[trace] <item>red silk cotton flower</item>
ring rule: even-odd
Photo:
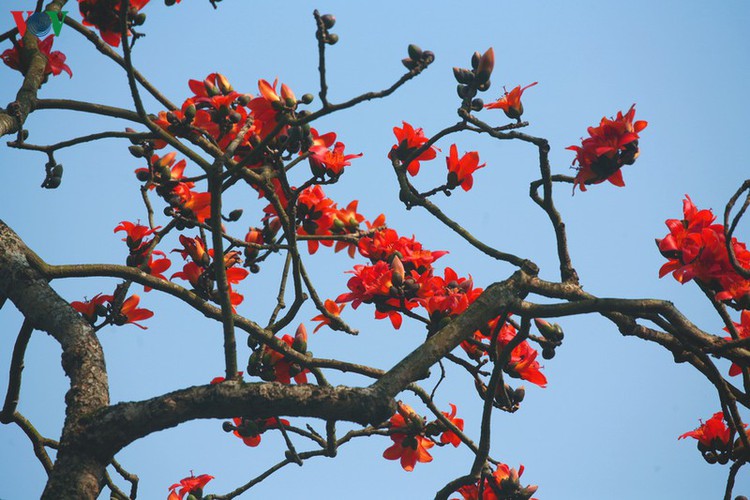
[[[198,476],[193,476],[191,473],[191,476],[183,479],[169,487],[170,493],[167,500],[182,500],[187,493],[200,493],[202,496],[202,490],[205,485],[215,477],[205,474]]]
[[[502,109],[508,118],[515,119],[520,122],[520,118],[523,113],[523,106],[521,102],[521,97],[524,91],[529,88],[538,84],[538,82],[534,82],[522,88],[520,85],[507,92],[496,101],[485,105],[485,109]]]
[[[574,187],[579,186],[582,191],[586,191],[586,184],[597,184],[606,180],[619,187],[625,186],[620,169],[623,165],[633,165],[639,154],[638,142],[639,138],[638,133],[647,127],[647,122],[642,120],[634,122],[635,104],[626,113],[618,112],[615,119],[602,118],[598,127],[588,127],[589,138],[583,139],[581,146],[570,146],[566,149],[576,151],[576,157],[573,162],[579,164]]]
[[[45,77],[51,74],[55,76],[61,74],[64,70],[72,78],[72,72],[70,67],[65,64],[66,56],[60,51],[51,51],[55,36],[51,35],[46,38],[38,42],[38,49],[46,58]],[[0,57],[7,66],[20,72],[25,75],[28,68],[24,67],[21,60],[20,53],[24,46],[23,40],[19,40],[17,44],[13,48],[5,50]]]
[[[681,435],[678,439],[683,439],[689,437],[696,439],[703,446],[707,448],[726,449],[730,442],[730,431],[725,422],[722,412],[718,412],[705,422],[701,421],[701,425],[693,431],[687,432]]]
[[[473,185],[473,179],[472,174],[477,170],[483,168],[486,164],[479,165],[479,154],[475,151],[466,153],[459,159],[456,144],[450,146],[450,153],[446,160],[448,171],[448,179],[447,183],[449,188],[454,188],[460,185],[464,191],[470,190]]]
[[[389,460],[400,460],[401,465],[405,471],[409,472],[413,470],[417,462],[424,463],[432,461],[432,457],[427,450],[436,444],[424,435],[424,419],[406,404],[399,402],[397,407],[398,412],[390,418],[389,425],[394,432],[390,437],[394,444],[383,452],[383,457]]]
[[[430,140],[424,134],[422,128],[415,129],[408,122],[402,122],[403,128],[394,127],[393,131],[397,139],[397,144],[393,146],[388,156],[391,159],[397,159],[403,162]],[[438,150],[433,146],[431,146],[409,162],[406,168],[409,174],[413,176],[417,175],[420,167],[420,161],[427,161],[435,158]]]

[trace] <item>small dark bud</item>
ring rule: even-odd
[[[51,178],[45,180],[44,184],[41,186],[47,189],[54,189],[58,187],[61,183],[61,178],[59,177],[49,177]]]
[[[169,7],[174,5],[176,2],[176,0],[165,0],[165,5]]]
[[[242,116],[238,113],[234,111],[229,114],[228,118],[231,123],[238,123],[242,118]]]
[[[427,65],[431,64],[435,60],[435,56],[434,52],[427,50],[425,52],[424,50],[422,57],[422,61]]]
[[[334,33],[329,33],[326,38],[326,42],[330,45],[334,45],[339,41],[339,37],[338,35]]]
[[[230,212],[227,218],[228,220],[233,222],[239,220],[243,213],[243,209],[235,209]]]
[[[313,94],[307,93],[303,95],[302,95],[300,99],[300,101],[304,104],[309,104],[313,102],[314,98]]]
[[[511,397],[514,403],[519,403],[523,401],[525,397],[525,387],[521,386],[520,386],[513,391]]]
[[[52,167],[52,176],[61,178],[63,174],[63,166],[62,164],[58,164]]]
[[[542,351],[542,357],[547,360],[553,359],[555,355],[555,351],[554,347],[544,347]]]
[[[458,83],[465,84],[470,84],[473,82],[474,76],[472,72],[463,68],[455,67],[453,69],[454,76]]]
[[[474,98],[471,102],[471,109],[474,111],[481,111],[483,108],[484,104],[482,99],[480,98]]]
[[[175,124],[179,123],[179,121],[175,114],[173,112],[169,111],[166,115],[167,120],[169,123],[174,125]]]
[[[407,49],[408,50],[408,54],[410,58],[415,60],[419,60],[423,57],[423,53],[422,49],[418,46],[414,44],[410,44]]]
[[[245,106],[252,100],[252,96],[251,96],[247,94],[243,94],[237,98],[237,101],[240,105]]]
[[[478,68],[480,60],[481,60],[482,54],[477,51],[472,56],[471,63],[472,69],[476,70]]]
[[[479,85],[478,86],[477,88],[478,90],[483,92],[489,90],[489,89],[491,85],[491,81],[488,79],[487,81]]]
[[[459,97],[459,98],[464,99],[466,95],[468,87],[466,85],[460,84],[457,87],[457,93]]]
[[[405,58],[400,62],[409,70],[413,70],[416,66],[416,62],[410,58]]]
[[[150,180],[150,174],[148,170],[140,170],[136,172],[136,176],[139,181],[142,182],[146,182]]]
[[[146,20],[146,14],[144,13],[139,13],[133,17],[133,25],[138,26],[144,24]]]
[[[139,158],[143,157],[145,155],[145,151],[143,147],[135,145],[132,145],[128,147],[128,149],[132,156]]]
[[[329,30],[329,29],[333,28],[336,22],[336,17],[331,14],[326,14],[322,16],[321,15],[321,20],[325,29]]]
[[[237,428],[231,423],[226,421],[222,423],[222,430],[225,432],[231,432],[235,430]]]
[[[29,138],[29,130],[27,129],[23,129],[21,132],[21,140],[24,141]]]

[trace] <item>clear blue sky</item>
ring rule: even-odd
[[[406,120],[430,134],[456,121],[457,100],[451,66],[467,66],[472,52],[494,46],[497,58],[490,95],[497,98],[502,88],[540,81],[523,96],[529,133],[550,139],[553,172],[568,174],[573,154],[563,148],[579,141],[588,126],[637,102],[637,118],[650,121],[641,138],[641,159],[624,170],[626,189],[602,184],[571,197],[568,184],[557,188],[557,204],[568,226],[571,254],[587,291],[603,297],[669,298],[703,329],[721,334],[721,323],[697,288],[656,277],[663,260],[652,241],[667,234],[664,220],[681,216],[681,199],[687,192],[698,206],[719,212],[746,175],[748,97],[750,4],[736,0],[715,3],[690,1],[470,2],[459,8],[455,2],[245,2],[225,0],[215,12],[205,0],[191,0],[169,9],[156,0],[147,6],[146,37],[136,43],[135,64],[176,103],[188,96],[187,80],[219,70],[241,91],[256,92],[256,80],[280,78],[298,93],[317,93],[317,60],[312,9],[335,13],[340,42],[328,51],[330,97],[335,103],[362,92],[387,87],[401,75],[409,42],[437,53],[434,65],[388,100],[369,103],[326,119],[315,128],[336,131],[351,153],[363,152],[337,185],[325,191],[342,205],[359,198],[361,212],[371,219],[384,211],[392,228],[416,236],[429,249],[452,252],[438,263],[472,275],[478,287],[506,278],[511,269],[477,253],[420,210],[404,211],[386,154],[394,140],[391,128]],[[544,362],[548,388],[527,387],[527,399],[518,413],[495,415],[492,456],[513,466],[526,465],[525,481],[539,485],[539,499],[721,498],[728,468],[704,463],[693,443],[676,439],[720,409],[713,388],[689,366],[675,365],[663,348],[621,335],[604,319],[589,317],[563,320],[567,338],[554,360]],[[126,249],[112,229],[122,220],[146,219],[133,170],[143,165],[128,155],[124,141],[111,140],[58,153],[66,172],[60,189],[40,190],[45,158],[39,154],[0,148],[0,216],[49,263],[124,262]],[[141,294],[143,305],[156,311],[145,332],[131,326],[101,331],[114,402],[146,398],[189,385],[202,384],[222,373],[221,327],[155,293]],[[548,221],[527,196],[529,182],[539,176],[534,148],[466,135],[457,139],[459,151],[478,150],[487,167],[475,174],[475,189],[443,201],[445,211],[490,245],[531,258],[542,266],[542,277],[556,279],[553,241]],[[319,458],[271,477],[247,497],[399,499],[429,498],[449,480],[468,471],[472,457],[463,450],[433,448],[434,461],[408,473],[380,456],[391,440],[374,437],[342,447],[337,460]],[[207,492],[227,492],[284,458],[280,437],[268,433],[254,450],[221,431],[219,421],[198,421],[143,439],[118,455],[121,464],[141,477],[140,498],[164,498],[170,484],[193,472],[216,475]],[[310,349],[321,357],[340,357],[385,369],[413,349],[425,336],[420,326],[406,322],[399,332],[371,319],[372,309],[364,306],[344,317],[363,332],[356,338],[325,330],[310,338]],[[41,97],[73,98],[130,108],[124,73],[66,26],[53,47],[66,53],[74,77],[54,77],[42,90]],[[58,438],[67,383],[60,366],[58,345],[43,333],[35,333],[29,346],[20,409],[47,436]],[[0,428],[0,499],[32,499],[42,491],[45,474],[18,428]],[[42,110],[29,117],[30,143],[49,143],[100,130],[122,130],[128,123]],[[480,406],[467,375],[451,369],[436,398],[441,408],[456,403],[470,435],[477,438]],[[343,293],[353,261],[324,250],[305,260],[325,298]],[[246,299],[239,312],[264,322],[274,301],[278,262],[243,284]],[[22,319],[8,303],[0,313],[0,387],[4,391],[11,348]],[[55,282],[54,287],[70,301],[112,290],[113,279]],[[230,226],[239,236],[259,219],[254,193],[240,190],[225,206],[246,208],[243,220]],[[0,67],[0,102],[11,102],[21,82],[20,73]],[[444,179],[443,156],[424,166],[416,184],[430,188]],[[750,495],[750,476],[741,471],[735,492]],[[5,1],[6,10],[32,9],[30,0]],[[481,118],[503,124],[502,112],[484,111]],[[0,31],[12,27],[10,12],[0,13]],[[338,383],[364,384],[366,380],[341,378]],[[299,318],[315,315],[309,304]],[[74,1],[68,14],[80,20]],[[746,225],[737,236],[750,241]],[[439,145],[447,153],[450,141]]]

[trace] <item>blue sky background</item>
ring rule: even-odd
[[[746,176],[746,128],[750,4],[736,0],[714,3],[689,1],[471,2],[459,7],[453,2],[222,2],[215,12],[206,1],[192,0],[169,9],[155,0],[143,10],[149,17],[134,54],[136,66],[177,104],[189,95],[187,81],[219,70],[241,91],[256,93],[256,80],[280,78],[298,94],[317,93],[317,57],[312,9],[335,13],[340,42],[328,51],[329,98],[336,103],[365,91],[386,88],[401,75],[409,42],[436,52],[436,63],[386,101],[371,102],[320,121],[315,128],[336,131],[350,153],[364,153],[326,193],[342,206],[358,198],[360,212],[371,219],[385,211],[390,226],[407,235],[415,234],[427,249],[451,251],[439,261],[483,287],[507,277],[512,269],[480,254],[420,210],[404,211],[386,154],[395,140],[391,128],[405,120],[431,134],[457,121],[453,66],[467,66],[472,52],[495,47],[496,63],[487,102],[503,89],[540,81],[524,95],[526,132],[549,139],[553,172],[572,174],[570,144],[578,144],[587,127],[637,102],[637,118],[650,122],[641,135],[641,158],[624,169],[625,189],[602,183],[572,197],[569,185],[556,186],[556,201],[568,227],[571,254],[586,290],[601,297],[669,298],[700,327],[721,335],[721,322],[699,290],[656,275],[663,261],[652,240],[666,235],[665,218],[680,218],[683,195],[718,214]],[[712,386],[689,366],[677,365],[661,347],[621,336],[609,322],[593,316],[561,320],[567,336],[555,359],[543,362],[549,385],[545,390],[527,384],[527,398],[518,413],[494,416],[492,456],[514,466],[525,464],[524,481],[539,485],[538,499],[721,498],[728,468],[704,463],[692,441],[676,440],[720,408]],[[0,148],[0,216],[49,263],[124,262],[127,248],[111,230],[122,220],[146,220],[133,170],[143,166],[128,154],[126,141],[109,140],[57,153],[66,173],[59,190],[42,190],[44,155]],[[185,308],[173,298],[139,292],[143,306],[156,311],[145,332],[129,325],[99,333],[106,354],[113,402],[141,399],[207,381],[223,372],[220,326]],[[487,167],[476,173],[474,190],[440,200],[444,211],[488,244],[535,260],[545,278],[557,279],[553,236],[545,216],[528,198],[528,183],[539,176],[535,148],[466,134],[438,144],[446,155],[452,141],[463,151],[478,150]],[[276,474],[246,495],[250,498],[429,498],[448,481],[469,470],[472,456],[462,449],[433,448],[434,461],[408,473],[380,456],[391,440],[375,437],[345,445],[335,460],[318,458]],[[169,485],[192,472],[216,475],[206,492],[225,493],[283,459],[283,442],[278,434],[264,434],[261,446],[252,450],[221,430],[219,421],[198,421],[140,440],[117,456],[122,464],[141,478],[139,498],[164,498]],[[356,338],[323,329],[309,340],[315,354],[388,368],[424,340],[421,326],[407,321],[399,332],[375,320],[366,304],[356,311],[347,306],[345,320],[362,331]],[[80,99],[131,108],[124,72],[66,26],[53,47],[66,53],[74,78],[56,77],[43,87],[40,97]],[[58,344],[36,331],[28,348],[20,409],[46,435],[57,439],[64,415],[63,397],[68,385],[60,366]],[[15,427],[0,428],[0,499],[36,498],[43,488],[44,474],[23,434]],[[41,110],[28,118],[29,142],[45,144],[100,130],[123,130],[125,121]],[[480,404],[468,376],[448,365],[448,377],[435,398],[442,409],[456,403],[469,435],[478,438]],[[273,306],[281,262],[271,262],[239,288],[246,298],[238,311],[264,324]],[[333,298],[346,290],[347,271],[357,262],[323,249],[305,260],[322,296]],[[12,344],[23,319],[9,303],[0,312],[0,387],[5,388]],[[258,221],[261,205],[253,191],[241,188],[226,198],[225,207],[246,209],[242,220],[228,226],[239,236]],[[57,291],[70,301],[113,290],[114,279],[54,281]],[[416,185],[429,189],[445,179],[444,155],[423,166]],[[0,67],[0,102],[12,101],[21,82],[20,74]],[[483,111],[479,117],[498,126],[507,122],[500,111]],[[750,494],[750,476],[742,470],[734,494]],[[31,0],[4,2],[7,10],[32,9]],[[331,376],[333,383],[368,384],[366,379]],[[316,313],[308,303],[299,317],[307,322]],[[0,31],[12,27],[10,12],[0,19]],[[70,16],[81,19],[74,2],[69,3]],[[175,253],[170,274],[182,268]],[[161,249],[177,247],[176,236]],[[737,235],[748,241],[746,224]]]

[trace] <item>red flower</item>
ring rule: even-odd
[[[660,268],[659,274],[660,278],[671,272],[677,281],[684,284],[695,278],[716,292],[716,300],[737,300],[750,293],[750,280],[745,279],[736,272],[729,259],[723,225],[713,223],[715,218],[709,210],[698,210],[687,195],[683,205],[684,220],[669,219],[665,222],[671,232],[665,238],[656,240],[659,249],[663,256],[670,260]],[[745,245],[733,238],[730,243],[741,266],[745,268],[750,267],[750,254]]]
[[[464,191],[470,190],[473,185],[473,179],[472,174],[477,170],[484,167],[486,164],[479,165],[479,157],[478,152],[468,152],[459,159],[456,144],[450,146],[450,153],[446,160],[448,171],[448,188],[454,188],[460,185]]]
[[[83,24],[87,26],[93,26],[99,29],[102,39],[111,46],[118,47],[120,43],[120,16],[119,14],[121,2],[118,0],[79,0],[79,6],[80,12],[83,18]],[[149,0],[131,0],[129,6],[129,18],[131,19],[147,4]]]
[[[405,471],[409,472],[413,470],[417,462],[424,463],[431,462],[433,458],[427,450],[434,446],[434,442],[424,436],[424,419],[418,415],[406,404],[398,402],[398,412],[390,418],[389,427],[395,431],[390,437],[394,444],[383,452],[383,457],[389,460],[400,460],[401,465]]]
[[[259,445],[261,441],[261,436],[266,430],[279,428],[282,426],[288,426],[291,424],[287,420],[274,417],[263,419],[250,419],[242,417],[235,417],[233,420],[235,428],[233,434],[242,440],[244,444],[251,447],[255,447]]]
[[[324,304],[326,310],[332,315],[337,317],[341,314],[339,313],[345,308],[345,304],[340,306],[334,301],[330,299],[327,299]],[[330,325],[331,320],[324,315],[320,314],[311,319],[314,321],[320,321],[320,324],[314,328],[313,333],[315,333],[321,328],[325,325]]]
[[[457,407],[453,404],[449,404],[451,408],[451,413],[443,412],[441,413],[460,430],[463,431],[464,427],[464,420],[456,417]],[[441,434],[440,441],[444,444],[451,444],[455,447],[459,446],[461,442],[460,437],[450,430],[446,430]]]
[[[54,41],[54,36],[51,35],[46,38],[38,42],[39,51],[46,57],[45,75],[51,74],[55,76],[59,75],[63,70],[72,78],[72,71],[65,63],[66,57],[62,52],[58,51],[50,52]],[[5,50],[0,56],[4,63],[11,68],[19,71],[25,75],[27,68],[22,68],[19,51],[24,47],[22,38],[13,48]]]
[[[114,321],[116,325],[122,325],[130,323],[144,330],[148,328],[137,323],[139,321],[150,318],[155,315],[152,311],[142,308],[137,307],[139,303],[140,299],[138,295],[132,295],[123,302],[119,314],[115,316]]]
[[[414,152],[423,146],[429,140],[424,134],[422,128],[414,129],[411,125],[406,122],[402,122],[403,128],[394,127],[393,131],[397,139],[397,144],[393,146],[388,156],[391,159],[395,158],[402,161],[407,159]],[[410,175],[414,176],[418,173],[421,161],[427,161],[435,158],[438,150],[434,146],[430,146],[429,148],[411,161],[406,167]]]
[[[152,229],[147,226],[145,226],[127,221],[121,221],[119,225],[114,230],[114,232],[124,231],[126,233],[126,237],[121,241],[125,241],[129,249],[133,252],[137,251],[148,245],[151,241],[143,241],[144,238],[155,233],[160,227],[157,227]]]
[[[191,474],[191,476],[183,479],[169,487],[170,493],[168,500],[178,499],[182,500],[186,493],[197,493],[202,496],[202,490],[207,483],[215,477],[205,474],[196,477]],[[178,487],[180,491],[176,491]]]
[[[492,474],[482,478],[476,484],[466,485],[458,489],[464,500],[479,500],[480,485],[482,485],[482,495],[481,500],[502,500],[512,498],[529,498],[529,500],[536,500],[530,497],[539,489],[536,485],[531,485],[522,487],[519,479],[525,470],[522,464],[517,471],[505,464],[498,464],[495,471]]]
[[[741,323],[733,322],[739,338],[742,339],[750,337],[750,310],[743,310],[741,313]],[[742,373],[742,367],[733,362],[729,371],[729,376],[735,376]],[[725,338],[730,341],[733,340],[730,336]],[[725,331],[729,332],[728,328],[724,328]]]
[[[332,177],[338,177],[343,171],[345,167],[351,164],[350,160],[356,158],[363,156],[363,153],[346,155],[344,153],[345,145],[340,142],[336,142],[332,151],[330,147],[335,139],[336,133],[329,133],[319,137],[316,130],[311,129],[313,140],[313,146],[308,149],[309,154],[310,152],[309,160],[313,174],[318,175],[325,173]]]
[[[586,184],[596,184],[608,180],[613,184],[620,187],[625,186],[620,168],[625,165],[633,164],[639,155],[638,141],[639,137],[638,133],[647,127],[647,121],[634,121],[635,109],[634,104],[624,116],[620,111],[614,119],[602,118],[599,127],[588,127],[589,137],[583,140],[581,146],[570,146],[566,149],[576,151],[576,157],[573,162],[579,164],[574,187],[579,185],[582,191],[586,190]]]
[[[149,256],[148,262],[142,267],[144,271],[153,276],[166,281],[166,277],[162,274],[171,266],[171,261],[167,258],[163,252],[154,250]],[[152,287],[144,286],[144,291],[149,292]],[[155,260],[153,255],[161,256],[161,258]]]
[[[687,432],[681,435],[678,439],[683,439],[689,437],[696,439],[699,443],[707,448],[722,449],[726,449],[730,443],[730,430],[724,421],[724,417],[722,412],[717,412],[708,420],[704,423],[701,419],[701,425],[693,431]]]
[[[91,299],[83,302],[79,301],[75,301],[70,303],[73,308],[84,316],[92,325],[96,320],[98,316],[104,314],[99,314],[102,310],[102,306],[114,298],[110,295],[103,295],[100,293],[95,296]]]
[[[523,106],[521,102],[521,97],[524,91],[529,88],[538,84],[538,82],[534,82],[522,88],[520,85],[507,92],[496,101],[485,105],[485,109],[502,109],[508,118],[515,119],[520,122],[520,118],[523,113]]]
[[[539,353],[525,340],[513,349],[508,363],[505,369],[508,374],[512,377],[522,379],[545,388],[547,382],[546,376],[540,371],[541,365],[535,360]],[[498,355],[505,346],[515,337],[517,333],[514,327],[507,322],[502,328],[498,337],[497,346]]]
[[[472,278],[459,278],[452,268],[448,267],[444,269],[444,278],[437,276],[429,278],[428,290],[425,294],[429,294],[427,298],[417,299],[426,308],[432,321],[439,321],[445,317],[457,316],[465,311],[468,307],[482,292],[482,288],[474,288]]]

